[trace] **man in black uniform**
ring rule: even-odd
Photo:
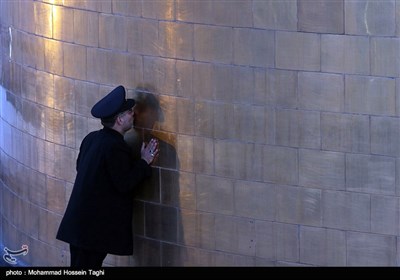
[[[147,143],[143,143],[141,149],[141,158],[134,160],[130,147],[124,142],[124,134],[132,127],[134,118],[133,107],[135,103],[134,99],[125,99],[125,90],[124,86],[118,86],[93,106],[91,113],[95,118],[100,118],[103,126],[101,130],[91,132],[82,140],[76,166],[77,174],[75,182],[67,208],[58,230],[56,238],[70,244],[71,267],[88,268],[96,268],[101,267],[104,260],[108,253],[116,255],[133,255],[133,248],[132,217],[133,191],[143,180],[151,175],[151,165],[157,157],[159,152],[157,139],[152,139]]]

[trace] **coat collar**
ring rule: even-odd
[[[105,127],[103,127],[102,131],[106,132],[104,133],[115,135],[121,138],[122,139],[124,138],[122,134],[115,130],[111,128]]]

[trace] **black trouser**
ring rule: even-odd
[[[80,268],[98,268],[102,267],[102,264],[104,260],[108,253],[104,253],[96,252],[84,249],[70,244],[71,267]]]

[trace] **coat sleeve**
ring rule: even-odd
[[[79,150],[78,156],[76,162],[76,170],[77,172],[80,168],[82,156],[82,154],[86,153],[88,150],[88,146],[90,146],[93,141],[95,133],[96,132],[91,132],[83,139],[81,144]]]
[[[135,189],[143,180],[151,175],[151,168],[144,159],[134,160],[129,147],[125,143],[114,144],[111,148],[107,154],[106,159],[106,169],[109,174],[113,184],[117,191],[122,192],[129,192]]]

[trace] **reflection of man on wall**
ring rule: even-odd
[[[150,180],[146,181],[136,197],[135,209],[134,213],[135,251],[134,255],[138,258],[139,265],[146,266],[159,266],[180,265],[179,262],[180,257],[173,257],[175,263],[168,263],[171,261],[161,257],[161,262],[160,264],[161,248],[164,242],[179,244],[179,240],[183,240],[182,229],[179,212],[179,161],[174,146],[175,142],[171,134],[159,131],[154,131],[156,122],[164,122],[164,117],[158,99],[152,94],[153,90],[146,88],[136,88],[134,94],[135,104],[135,118],[134,127],[125,134],[125,140],[132,149],[135,156],[139,156],[140,148],[143,141],[147,142],[152,138],[157,138],[159,141],[159,156],[153,168],[153,175]],[[166,253],[164,248],[163,256]]]
[[[157,138],[160,140],[159,147],[160,152],[155,166],[176,170],[180,169],[178,166],[179,164],[174,146],[174,141],[168,133],[163,133],[159,131],[154,131],[154,126],[156,122],[164,122],[164,117],[158,100],[152,92],[155,92],[151,89],[139,87],[135,89],[134,95],[135,105],[134,110],[135,112],[134,127],[126,133],[124,137],[126,142],[131,146],[135,155],[139,155],[138,152],[139,151],[143,141],[147,143],[152,138]]]
[[[125,135],[125,141],[132,147],[135,157],[138,153],[143,142],[148,142],[151,138],[151,134],[154,126],[157,121],[162,121],[163,118],[158,99],[146,88],[137,88],[134,94],[136,103],[134,108],[135,112],[134,128],[128,131]]]

